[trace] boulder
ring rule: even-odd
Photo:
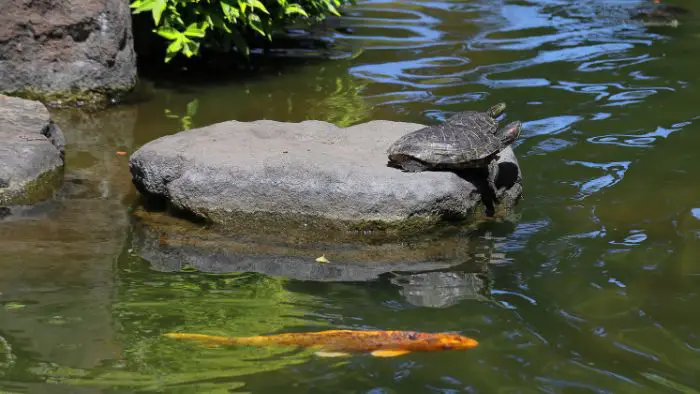
[[[50,197],[61,184],[63,177],[65,140],[59,127],[52,122],[48,111],[44,105],[38,102],[0,95],[0,165],[0,206],[35,203]]]
[[[348,222],[400,222],[409,219],[424,219],[435,220],[467,217],[485,206],[493,211],[495,200],[499,206],[510,207],[515,204],[522,192],[521,175],[516,157],[509,147],[486,169],[475,170],[459,175],[452,172],[432,172],[406,173],[387,166],[386,148],[399,136],[425,126],[419,124],[388,121],[372,121],[342,129],[322,120],[291,123],[262,120],[251,122],[228,121],[159,138],[144,145],[130,157],[130,168],[136,188],[148,198],[167,201],[175,210],[188,212],[212,222],[224,225],[235,220],[239,213],[269,213],[289,215],[304,215]],[[488,192],[487,180],[490,176],[497,187],[495,196]]]
[[[133,45],[129,2],[122,0],[74,0],[69,2],[50,0],[8,0],[3,2],[3,10],[0,14],[0,92],[20,96],[39,99],[48,105],[85,104],[104,105],[112,95],[132,89],[136,82],[136,61]]]

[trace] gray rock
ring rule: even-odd
[[[49,0],[5,0],[2,5],[3,10],[0,14],[0,92],[39,98],[47,104],[105,104],[110,95],[129,90],[136,84],[136,61],[133,45],[129,2],[122,0],[76,0],[69,2]]]
[[[252,213],[259,212],[307,215],[335,220],[393,222],[413,218],[441,219],[463,217],[482,208],[487,197],[482,188],[489,176],[494,178],[498,188],[495,198],[504,206],[513,206],[522,192],[520,169],[514,154],[508,147],[489,168],[489,174],[479,170],[459,176],[451,172],[405,173],[387,166],[386,148],[401,135],[425,126],[419,124],[388,121],[373,121],[346,128],[339,128],[329,123],[318,121],[290,123],[263,120],[252,122],[229,121],[160,138],[144,145],[130,157],[130,168],[135,186],[144,195],[166,200],[174,207],[220,224],[232,221],[237,213]]]
[[[51,196],[60,185],[63,177],[65,139],[59,127],[52,123],[49,113],[44,105],[38,102],[0,95],[0,174],[0,205],[29,204],[43,200]]]

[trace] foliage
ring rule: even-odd
[[[192,128],[193,124],[193,118],[197,113],[199,106],[199,99],[195,98],[187,104],[186,113],[183,117],[179,115],[167,108],[164,110],[166,118],[177,119],[180,121],[180,125],[183,130],[188,130]]]
[[[245,37],[258,36],[271,40],[273,31],[289,23],[299,21],[318,22],[330,14],[340,16],[339,8],[353,0],[132,0],[131,7],[134,14],[150,11],[155,27],[154,31],[169,42],[166,52],[166,62],[170,61],[175,55],[180,54],[190,57],[199,54],[201,44],[210,45],[223,49],[235,47],[247,57],[250,51]]]
[[[371,106],[366,103],[361,93],[367,84],[353,77],[347,76],[338,77],[329,82],[335,82],[334,86],[324,86],[324,92],[323,99],[319,100],[314,100],[306,104],[309,108],[308,113],[309,118],[326,120],[340,127],[348,127],[368,119],[371,111]]]

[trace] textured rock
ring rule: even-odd
[[[65,141],[62,132],[51,120],[47,109],[39,102],[4,96],[0,95],[0,155],[0,205],[31,204],[50,197],[61,183],[63,175]]]
[[[7,0],[2,3],[3,10],[0,14],[0,91],[8,94],[28,96],[52,105],[67,104],[105,104],[110,95],[131,89],[136,84],[136,67],[131,28],[131,17],[128,2],[123,0],[74,0],[70,1],[36,0],[30,2],[23,0]]]
[[[374,121],[342,129],[326,122],[312,121],[289,123],[270,121],[240,122],[230,121],[159,138],[144,145],[129,159],[134,185],[143,195],[167,200],[172,206],[217,223],[227,224],[238,214],[259,212],[306,215],[344,221],[373,221],[392,222],[415,218],[439,219],[464,217],[481,208],[483,202],[491,205],[492,197],[483,192],[487,176],[494,177],[498,188],[496,196],[504,206],[513,206],[522,191],[520,171],[515,156],[509,147],[487,170],[477,170],[459,176],[451,172],[405,173],[387,166],[386,149],[397,137],[424,126],[418,124],[387,121]]]

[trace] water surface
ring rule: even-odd
[[[28,210],[18,210],[0,222],[0,392],[72,393],[158,391],[177,393],[224,392],[504,393],[517,392],[667,392],[694,393],[700,391],[700,320],[693,309],[700,298],[700,138],[698,98],[700,87],[695,55],[700,38],[700,26],[692,19],[677,28],[647,28],[624,20],[625,10],[638,4],[634,1],[361,1],[337,24],[347,28],[332,33],[337,52],[334,60],[313,61],[241,81],[213,84],[155,83],[151,99],[93,114],[61,111],[54,116],[68,137],[66,184],[56,201]],[[165,270],[144,257],[132,212],[137,196],[130,184],[127,158],[113,155],[117,149],[131,152],[152,139],[181,130],[227,120],[325,120],[345,126],[373,119],[434,123],[462,109],[482,109],[498,101],[508,102],[508,118],[525,121],[524,133],[515,146],[525,177],[525,196],[517,208],[519,218],[514,226],[494,225],[457,234],[471,245],[461,264],[417,275],[405,271],[354,281],[300,280],[254,272],[211,273],[192,270]],[[412,355],[391,359],[364,357],[325,360],[295,349],[203,348],[163,339],[161,332],[187,331],[229,335],[248,335],[328,328],[393,329],[460,332],[478,339],[482,345],[471,351]],[[676,1],[700,15],[700,8],[691,1]],[[474,277],[474,263],[487,264],[487,270]]]

